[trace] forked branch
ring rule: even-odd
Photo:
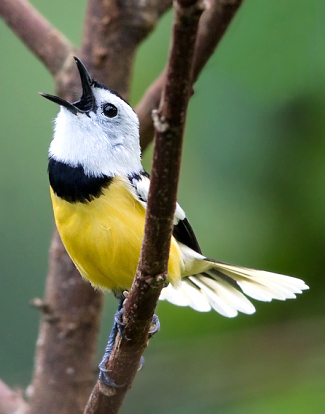
[[[151,32],[160,16],[171,6],[172,0],[153,0],[147,1],[129,0],[119,1],[113,0],[107,1],[89,0],[86,15],[81,57],[83,61],[90,70],[94,78],[106,84],[109,77],[109,86],[117,91],[125,97],[128,95],[130,74],[132,70],[134,54],[139,43]],[[119,56],[118,60],[115,56]]]
[[[205,65],[213,53],[241,4],[243,0],[206,0],[207,7],[200,20],[198,34],[195,47],[195,53],[193,63],[193,81],[196,81]],[[154,132],[154,128],[152,120],[152,111],[158,107],[160,100],[162,90],[165,80],[166,68],[148,89],[136,107],[136,111],[140,120],[140,128],[141,146],[143,151],[153,139]]]
[[[202,1],[180,0],[175,2],[175,19],[173,33],[172,47],[167,70],[167,81],[164,87],[160,107],[155,116],[155,125],[156,129],[154,157],[146,218],[145,231],[140,260],[134,281],[124,307],[124,334],[125,338],[118,335],[107,367],[111,377],[119,387],[108,387],[98,381],[95,387],[85,410],[85,414],[102,414],[107,413],[114,414],[118,412],[127,391],[130,387],[138,368],[141,356],[147,345],[149,334],[149,330],[156,305],[162,288],[167,279],[167,268],[176,199],[181,157],[182,141],[186,111],[192,85],[192,62],[199,19],[203,10]]]
[[[156,116],[157,138],[147,216],[146,231],[140,262],[135,281],[125,306],[126,337],[131,337],[133,341],[126,341],[119,337],[108,366],[116,382],[125,386],[117,389],[104,389],[97,384],[87,407],[86,413],[100,413],[111,407],[110,413],[116,413],[136,372],[140,357],[147,343],[148,331],[159,294],[165,280],[173,213],[175,205],[181,147],[181,140],[187,103],[193,83],[190,79],[191,67],[195,80],[210,56],[240,4],[242,0],[205,0],[211,6],[201,17],[199,33],[194,51],[195,36],[202,2],[193,0],[177,0],[173,45],[168,72],[168,82],[165,88],[161,106]],[[91,368],[93,363],[103,297],[82,281],[63,248],[58,235],[54,232],[50,257],[50,267],[37,354],[30,409],[33,414],[46,412],[50,409],[63,414],[79,414],[83,409],[85,398],[92,380]],[[92,75],[127,97],[133,57],[138,43],[151,31],[160,15],[170,6],[172,0],[151,0],[143,3],[136,0],[116,1],[89,0],[85,23],[85,32],[81,55]],[[0,14],[16,34],[43,63],[55,77],[57,93],[64,98],[71,99],[76,91],[76,73],[68,57],[75,52],[72,44],[25,0],[0,0]],[[141,133],[144,146],[153,138],[152,110],[158,107],[165,79],[165,74],[149,89],[138,108],[141,124]],[[105,393],[114,395],[109,399]],[[196,61],[193,66],[193,53]]]
[[[97,336],[103,300],[102,295],[83,281],[64,249],[57,232],[54,231],[50,253],[50,263],[46,286],[45,299],[41,306],[42,316],[36,353],[35,368],[32,384],[28,389],[30,398],[29,412],[33,414],[42,414],[49,411],[64,414],[80,414],[83,410],[89,393],[95,380],[94,363],[96,352]],[[171,4],[171,0],[152,0],[140,3],[136,0],[116,1],[89,0],[85,20],[85,35],[81,51],[77,52],[66,38],[54,28],[26,0],[0,0],[0,14],[16,34],[37,57],[41,60],[54,76],[56,93],[65,99],[73,100],[78,98],[79,82],[76,69],[73,63],[72,54],[83,57],[92,75],[105,83],[127,97],[134,53],[139,43],[153,28],[157,20]]]

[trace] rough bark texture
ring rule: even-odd
[[[95,358],[99,324],[101,317],[103,299],[102,294],[83,281],[65,251],[56,232],[53,237],[50,258],[51,265],[47,281],[45,300],[56,315],[60,315],[61,324],[49,323],[42,318],[39,341],[43,345],[37,349],[34,378],[31,388],[30,414],[39,414],[50,411],[71,414],[82,412],[95,379],[93,368]],[[92,76],[127,97],[132,60],[138,43],[151,31],[159,14],[150,13],[153,4],[150,2],[150,11],[145,7],[138,7],[137,2],[118,3],[90,0],[86,14],[84,43],[80,52],[75,52],[83,58]],[[56,89],[60,96],[72,100],[76,98],[71,92],[80,89],[77,71],[71,58],[56,79]],[[68,337],[65,331],[70,326],[74,326]],[[125,48],[123,44],[129,40],[129,47]],[[75,308],[76,316],[71,312],[71,308]],[[68,279],[72,286],[66,287]],[[125,9],[128,4],[128,15]],[[147,16],[148,21],[142,16]],[[61,360],[60,364],[54,363]]]
[[[172,0],[148,0],[144,1],[128,0],[121,1],[115,0],[108,1],[102,0],[89,0],[86,16],[85,27],[81,55],[81,59],[85,62],[86,66],[92,65],[91,72],[94,77],[100,81],[105,82],[109,81],[110,88],[115,88],[122,96],[127,96],[129,86],[130,74],[132,70],[134,54],[138,45],[152,30],[161,14],[171,6]]]
[[[36,348],[35,370],[32,384],[29,388],[30,406],[30,413],[82,413],[85,403],[86,397],[94,382],[94,360],[96,353],[96,343],[102,307],[102,295],[94,290],[81,277],[65,251],[58,234],[55,229],[50,250],[50,260],[45,295],[45,301],[34,300],[34,305],[39,307],[42,313],[39,336]]]
[[[35,369],[32,383],[28,391],[30,397],[29,414],[55,413],[66,414],[77,414],[82,413],[95,379],[94,366],[99,325],[103,300],[102,295],[82,280],[63,247],[58,234],[55,229],[51,245],[49,270],[44,301],[37,300],[33,303],[40,308],[42,312],[39,337],[37,343]],[[25,0],[10,1],[0,0],[0,13],[11,28],[40,59],[49,69],[54,76],[56,93],[64,98],[72,100],[77,97],[76,91],[80,90],[79,79],[72,56],[74,54],[84,57],[85,62],[93,76],[127,97],[133,57],[138,43],[152,30],[158,18],[171,4],[171,0],[165,1],[151,0],[139,3],[137,0],[119,1],[89,0],[85,22],[84,39],[82,50],[78,51]]]
[[[124,324],[124,337],[118,336],[107,366],[110,376],[119,387],[108,387],[98,381],[93,391],[85,410],[85,414],[102,414],[107,413],[114,414],[118,412],[126,394],[131,385],[138,368],[141,356],[148,343],[149,330],[156,305],[161,291],[167,278],[167,267],[175,207],[180,166],[182,142],[186,111],[192,85],[191,76],[192,61],[199,18],[203,10],[201,1],[179,1],[175,2],[175,17],[172,46],[167,73],[167,81],[165,86],[160,108],[156,115],[156,135],[154,156],[147,209],[145,231],[140,260],[135,279],[125,304],[123,320]]]
[[[206,0],[207,7],[200,20],[199,26],[199,30],[196,42],[194,59],[193,64],[193,78],[195,82],[208,60],[211,56],[237,11],[243,0]],[[158,108],[159,103],[163,86],[165,82],[166,68],[148,89],[136,107],[136,111],[140,120],[140,128],[141,146],[143,150],[149,145],[153,138],[154,132],[154,128],[151,115],[153,110]]]

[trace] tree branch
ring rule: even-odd
[[[129,80],[133,65],[134,54],[138,45],[153,29],[158,19],[171,5],[172,0],[153,0],[140,2],[137,0],[124,0],[123,2],[116,0],[107,1],[99,0],[89,0],[88,5],[84,33],[81,58],[88,65],[92,65],[91,70],[92,75],[97,79],[105,83],[109,80],[109,85],[120,92],[125,98],[129,89]],[[119,55],[119,59],[115,58]]]
[[[237,11],[243,0],[207,0],[208,6],[200,19],[198,36],[196,42],[193,66],[193,78],[195,83],[203,68],[217,46]],[[136,107],[136,111],[140,120],[140,128],[141,146],[143,150],[149,145],[153,138],[154,132],[154,128],[151,115],[153,110],[157,108],[159,104],[162,89],[165,82],[165,78],[166,68],[148,89]]]
[[[193,75],[194,81],[196,81],[205,65],[213,53],[231,22],[236,13],[243,1],[244,0],[209,0],[209,7],[202,17],[200,21],[199,35],[196,42]]]
[[[73,45],[56,29],[26,0],[0,0],[0,14],[8,25],[25,44],[41,61],[49,70],[55,76],[62,68],[68,56],[73,53]]]
[[[83,280],[68,256],[62,244],[56,229],[52,241],[50,251],[49,272],[47,278],[45,294],[45,300],[35,299],[32,304],[41,310],[41,318],[39,336],[37,342],[34,374],[32,384],[28,389],[30,400],[30,414],[42,414],[48,412],[56,412],[62,414],[76,414],[81,413],[86,402],[86,397],[94,382],[95,374],[93,370],[96,353],[96,347],[100,320],[103,302],[102,294],[96,291],[87,283]]]
[[[96,352],[97,337],[103,302],[103,295],[84,282],[68,256],[56,230],[53,236],[50,253],[50,264],[44,303],[36,301],[42,312],[42,316],[36,354],[35,369],[32,384],[29,388],[30,392],[30,414],[41,414],[52,411],[62,414],[77,414],[82,413],[95,378],[93,369]],[[123,2],[89,0],[85,23],[85,38],[80,56],[86,56],[85,62],[94,77],[127,96],[133,56],[138,42],[151,30],[160,14],[154,9],[158,7],[159,0],[152,0],[148,2],[129,1]],[[80,87],[80,81],[73,59],[65,61],[64,67],[55,78],[57,95],[69,100],[76,100]],[[125,5],[129,5],[127,21],[125,14]],[[166,8],[169,2],[160,0]],[[132,47],[124,48],[124,43],[132,45]],[[98,54],[98,49],[104,52]]]
[[[175,8],[175,17],[172,46],[167,72],[167,81],[164,88],[160,108],[155,117],[155,125],[156,129],[154,158],[146,216],[145,231],[140,260],[134,282],[126,300],[123,320],[125,324],[124,331],[125,339],[118,335],[107,367],[111,377],[120,387],[106,387],[98,381],[93,391],[85,410],[85,414],[102,414],[107,413],[114,414],[118,412],[127,391],[130,387],[138,368],[141,356],[148,343],[148,334],[155,308],[162,288],[167,279],[167,268],[175,208],[180,165],[182,142],[186,110],[192,86],[192,62],[199,18],[203,10],[201,1],[189,0],[179,0],[174,2]]]

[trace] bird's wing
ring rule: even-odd
[[[302,280],[282,275],[228,264],[215,260],[207,258],[203,256],[193,231],[181,207],[177,204],[175,214],[173,235],[178,242],[183,256],[182,282],[176,286],[170,284],[161,291],[160,299],[165,299],[178,306],[190,306],[195,310],[204,312],[213,309],[227,317],[234,317],[240,312],[251,314],[255,312],[255,308],[245,295],[261,301],[270,301],[274,299],[284,300],[290,298],[295,298],[297,293],[309,288]],[[150,181],[149,175],[144,172],[129,178],[136,198],[146,207]]]
[[[177,202],[176,206],[174,218],[174,224],[173,235],[176,240],[181,243],[198,253],[201,253],[201,250],[193,230],[186,216],[184,211]],[[150,181],[150,175],[144,171],[128,176],[130,182],[136,196],[142,205],[146,208],[147,204]]]

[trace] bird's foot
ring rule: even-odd
[[[122,308],[116,312],[114,318],[114,322],[112,330],[107,344],[103,358],[99,365],[99,369],[100,371],[99,375],[99,379],[104,386],[117,387],[122,387],[114,383],[116,382],[109,376],[109,371],[106,367],[115,342],[117,331],[124,339],[129,340],[124,334],[124,329],[125,325],[123,321],[123,316],[124,308]],[[149,331],[149,336],[150,338],[157,333],[160,329],[160,322],[158,317],[155,313],[152,320],[152,325]],[[139,364],[138,371],[140,371],[144,365],[145,361],[144,357],[142,356]]]
[[[159,332],[160,328],[160,322],[158,317],[155,313],[152,321],[152,325],[149,331],[149,336],[150,338],[158,332]],[[140,371],[143,367],[145,363],[145,359],[142,355],[139,364],[138,371]]]
[[[104,385],[108,387],[118,388],[122,387],[121,385],[117,385],[114,381],[109,375],[109,371],[110,372],[106,367],[107,362],[109,358],[109,354],[108,356],[106,356],[106,352],[100,364],[99,365],[99,371],[100,369],[99,376],[99,381]]]
[[[115,320],[111,331],[105,351],[104,355],[99,365],[98,366],[100,371],[99,374],[99,380],[103,385],[118,388],[122,386],[117,385],[114,381],[109,375],[109,371],[106,367],[112,351],[114,344],[117,332],[117,328]]]
[[[117,330],[122,337],[123,339],[130,340],[130,339],[125,336],[124,333],[125,323],[123,322],[123,318],[124,308],[122,308],[116,312],[114,316],[114,322],[116,325]]]

